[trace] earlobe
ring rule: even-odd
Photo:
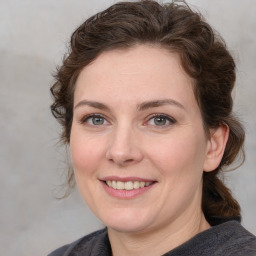
[[[206,156],[204,164],[204,170],[205,172],[209,172],[215,170],[219,165],[223,156],[228,138],[229,136],[229,129],[228,125],[224,124],[222,124],[217,128],[210,131],[210,137],[208,142]]]

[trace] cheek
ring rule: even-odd
[[[181,177],[194,175],[197,172],[200,176],[203,171],[203,166],[205,158],[205,154],[206,146],[204,137],[199,137],[193,133],[186,133],[184,132],[175,136],[171,136],[155,143],[156,146],[153,147],[148,145],[147,148],[151,150],[147,153],[151,155],[152,161],[160,170],[164,176],[173,176],[177,178]]]
[[[90,173],[93,172],[99,162],[99,160],[103,154],[102,143],[100,143],[100,141],[94,139],[94,140],[87,136],[85,136],[74,129],[71,133],[70,146],[71,156],[75,173],[77,176],[77,174],[81,174],[85,175]]]
[[[104,145],[103,140],[99,140],[93,139],[89,136],[85,136],[84,132],[78,129],[74,128],[71,132],[70,145],[71,158],[72,160],[76,182],[76,183],[81,195],[87,204],[91,209],[94,209],[97,198],[94,197],[98,194],[98,185],[97,170],[100,168],[101,160],[103,153],[103,147]]]

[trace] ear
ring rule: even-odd
[[[216,169],[219,165],[223,156],[228,138],[229,136],[229,129],[228,125],[224,124],[223,124],[218,127],[218,128],[210,130],[210,137],[208,141],[206,156],[204,164],[204,169],[202,169],[206,172],[209,172]]]

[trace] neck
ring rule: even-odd
[[[187,218],[184,216],[179,217],[179,221],[176,222],[166,226],[153,231],[152,230],[137,232],[130,232],[128,233],[122,232],[108,228],[108,232],[111,245],[112,249],[112,254],[113,256],[144,255],[150,256],[161,255],[173,249],[187,241],[193,237],[197,234],[211,227],[206,220],[202,211],[199,211],[187,216]],[[180,223],[176,226],[176,223]]]

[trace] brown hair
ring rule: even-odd
[[[203,188],[202,209],[209,222],[212,216],[228,217],[226,218],[240,217],[240,206],[232,196],[229,190],[218,177],[218,173],[225,167],[234,162],[240,152],[244,161],[243,143],[244,139],[244,131],[242,126],[232,113],[232,99],[231,94],[235,81],[235,64],[223,41],[204,20],[198,12],[192,11],[184,1],[174,1],[168,4],[161,5],[155,1],[147,0],[133,2],[120,2],[86,20],[82,25],[78,27],[72,35],[70,45],[70,51],[63,61],[63,65],[58,69],[55,82],[51,89],[54,100],[51,109],[53,114],[63,126],[62,139],[65,143],[69,144],[73,113],[73,96],[76,80],[81,70],[105,51],[118,48],[128,48],[138,44],[155,44],[179,53],[182,65],[187,74],[195,80],[194,90],[197,101],[200,108],[206,133],[212,128],[225,124],[229,126],[230,132],[223,158],[217,169],[203,174]],[[71,183],[73,175],[73,170],[69,174],[69,182]]]

